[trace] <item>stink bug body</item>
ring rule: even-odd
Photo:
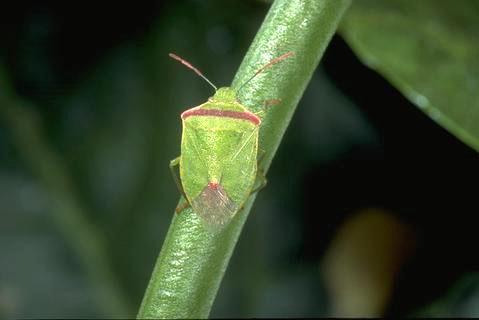
[[[197,69],[180,57],[170,53],[170,57],[179,61],[198,74],[217,90],[215,95],[199,106],[186,110],[181,116],[183,126],[180,157],[171,161],[170,166],[174,174],[173,166],[180,165],[180,183],[174,173],[175,179],[187,202],[192,208],[207,224],[219,226],[227,224],[236,213],[240,210],[252,191],[258,174],[258,138],[261,119],[242,105],[237,98],[237,93],[229,87],[217,88]],[[292,55],[291,51],[273,60],[255,73],[243,86],[258,74],[268,67]],[[265,178],[261,176],[261,186],[265,184]]]

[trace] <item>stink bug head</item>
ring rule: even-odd
[[[233,103],[238,102],[237,95],[235,91],[229,87],[222,87],[218,89],[217,88],[215,95],[208,99],[212,102],[220,102]]]
[[[236,93],[232,88],[228,87],[223,87],[218,89],[214,95],[208,99],[208,102],[200,106],[201,108],[206,109],[217,109],[226,111],[249,112],[239,101]]]

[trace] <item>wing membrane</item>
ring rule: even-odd
[[[228,196],[222,186],[218,184],[214,187],[206,186],[203,190],[192,202],[192,207],[195,212],[210,225],[217,225],[221,226],[224,225],[232,219],[238,208],[232,200]]]

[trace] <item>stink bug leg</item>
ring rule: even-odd
[[[262,149],[258,149],[258,160],[257,179],[255,180],[259,181],[259,184],[250,192],[250,196],[251,195],[258,192],[264,188],[267,184],[267,179],[265,175],[263,170],[260,168],[260,164],[261,164],[266,154],[266,152]]]
[[[178,189],[182,195],[185,201],[182,205],[176,208],[175,212],[178,214],[185,209],[189,207],[190,207],[190,203],[188,202],[187,198],[177,174],[175,170],[175,166],[176,167],[179,165],[180,161],[180,157],[178,157],[172,160],[171,159],[169,166],[174,180],[176,184]]]
[[[264,101],[263,108],[266,109],[269,107],[277,105],[281,103],[281,99],[269,99]]]
[[[269,100],[265,100],[259,111],[255,112],[255,116],[256,115],[262,119],[268,109],[273,106],[277,105],[282,102],[281,101],[280,99],[267,99]]]
[[[250,195],[254,194],[258,192],[264,188],[267,184],[267,179],[262,170],[258,169],[257,174],[257,178],[259,181],[259,185],[253,189],[250,193]]]
[[[259,181],[259,185],[253,188],[250,192],[249,196],[250,196],[262,190],[267,184],[267,179],[262,170],[258,168],[256,181]],[[244,209],[244,202],[243,204],[238,211],[240,211]]]
[[[186,198],[182,198],[184,199],[184,203],[179,206],[175,209],[175,213],[178,214],[179,214],[184,210],[191,206],[187,199]]]
[[[175,169],[179,164],[180,162],[180,157],[178,157],[170,161],[169,167],[174,180],[176,184],[178,189],[182,195],[186,198],[183,188],[176,172]]]

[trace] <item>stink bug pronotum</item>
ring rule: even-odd
[[[181,155],[169,163],[176,182],[187,203],[208,225],[219,226],[227,224],[242,207],[249,195],[259,190],[266,182],[264,175],[260,174],[260,185],[256,189],[254,186],[258,172],[258,138],[261,119],[240,103],[237,97],[237,92],[229,87],[218,88],[205,77],[200,71],[185,60],[170,52],[170,57],[180,62],[208,82],[215,90],[215,94],[204,103],[196,107],[184,111],[181,116],[183,126],[181,145]],[[288,52],[272,60],[257,71],[254,75],[241,85],[239,90],[256,76],[271,66],[293,55],[293,52]],[[179,164],[180,182],[173,168]]]

